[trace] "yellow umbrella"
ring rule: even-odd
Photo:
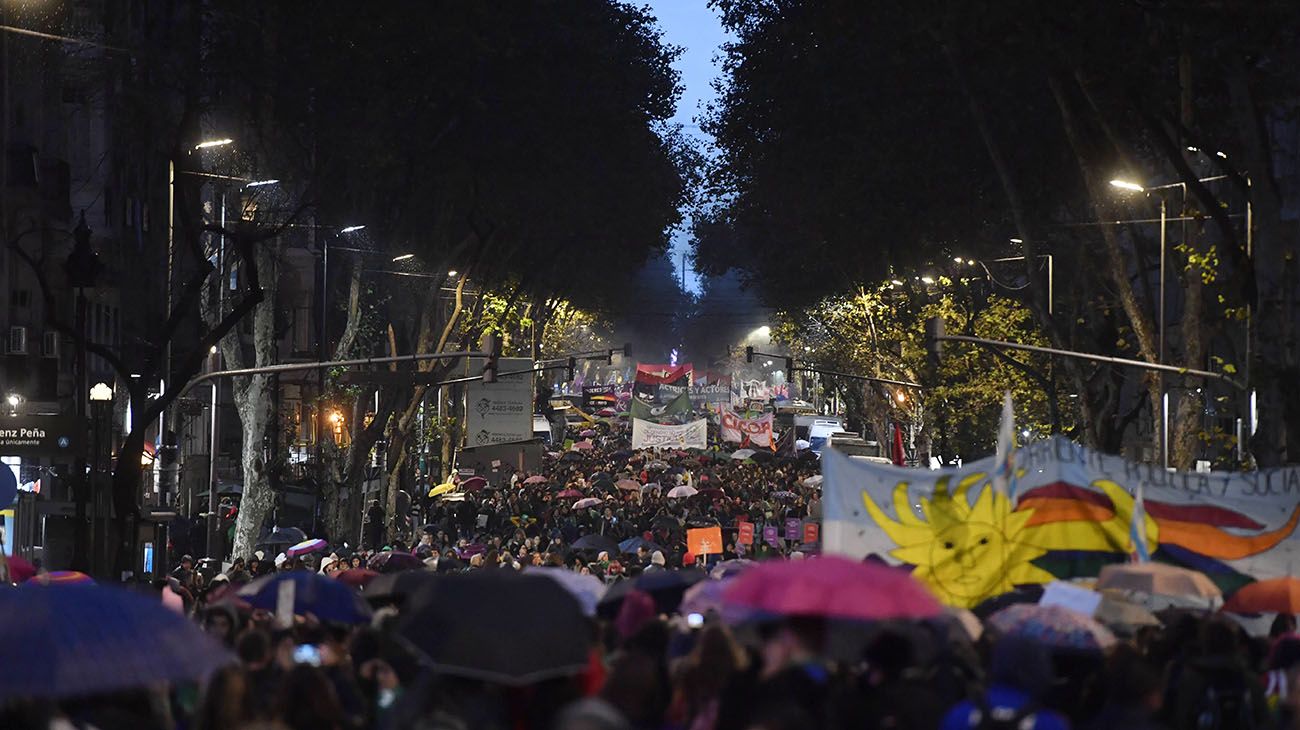
[[[459,486],[451,482],[446,482],[448,483],[441,484],[431,489],[428,494],[429,497],[434,497],[454,491]]]

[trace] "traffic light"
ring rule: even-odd
[[[622,347],[622,351],[623,357],[628,358],[632,357],[632,346],[630,342],[626,342]]]
[[[754,348],[751,346],[746,346],[745,351],[746,363],[753,363],[754,359]]]
[[[566,366],[567,374],[567,381],[571,382],[575,379],[576,371],[576,357],[569,357]]]
[[[786,357],[785,360],[785,365],[786,377],[787,381],[792,380],[794,371],[794,361],[793,357]]]
[[[501,349],[501,342],[494,334],[489,333],[482,336],[482,349],[487,354],[482,373],[482,383],[496,383]]]
[[[926,320],[925,342],[928,356],[931,363],[936,366],[940,363],[943,350],[943,338],[945,334],[945,324],[942,317],[931,317]]]

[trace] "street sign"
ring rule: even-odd
[[[9,456],[70,457],[84,455],[87,429],[84,419],[74,416],[50,415],[17,415],[0,418],[0,454]]]
[[[525,358],[500,358],[498,373],[518,372],[518,375],[502,375],[494,382],[488,383],[471,381],[466,384],[466,447],[477,447],[528,440],[532,438],[533,386],[532,360]],[[483,363],[480,358],[469,362],[469,374],[481,372]]]

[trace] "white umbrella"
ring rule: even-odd
[[[807,478],[803,481],[804,486],[813,487],[820,485],[823,481],[823,475],[815,475]]]
[[[811,444],[809,441],[802,439],[797,439],[795,442],[795,446],[797,450],[805,450],[810,448]]]
[[[573,509],[583,509],[602,504],[603,500],[597,497],[589,497],[587,498],[581,499],[573,504]]]
[[[667,496],[670,498],[683,498],[696,495],[698,492],[695,488],[683,485],[681,486],[675,487],[668,492]]]
[[[747,459],[754,455],[755,451],[751,449],[740,449],[733,453],[730,458],[736,460],[742,460]]]
[[[606,591],[606,587],[597,577],[590,575],[584,575],[561,567],[528,566],[523,573],[542,575],[557,582],[576,599],[581,607],[583,614],[590,617],[595,615],[597,604]]]

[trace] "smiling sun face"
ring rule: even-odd
[[[914,575],[928,585],[942,601],[950,605],[970,608],[987,598],[1012,590],[1015,584],[1042,583],[1054,580],[1051,575],[1030,562],[1046,553],[1045,549],[1025,543],[1025,527],[1032,515],[1032,510],[1012,511],[1008,500],[995,490],[984,474],[972,474],[962,479],[950,493],[948,478],[940,478],[931,498],[922,498],[918,505],[924,518],[918,516],[909,499],[907,482],[898,484],[893,491],[894,510],[898,519],[891,518],[863,491],[863,503],[873,519],[899,547],[889,552],[896,559],[915,566]],[[968,491],[978,483],[981,488],[973,506],[968,502]]]

